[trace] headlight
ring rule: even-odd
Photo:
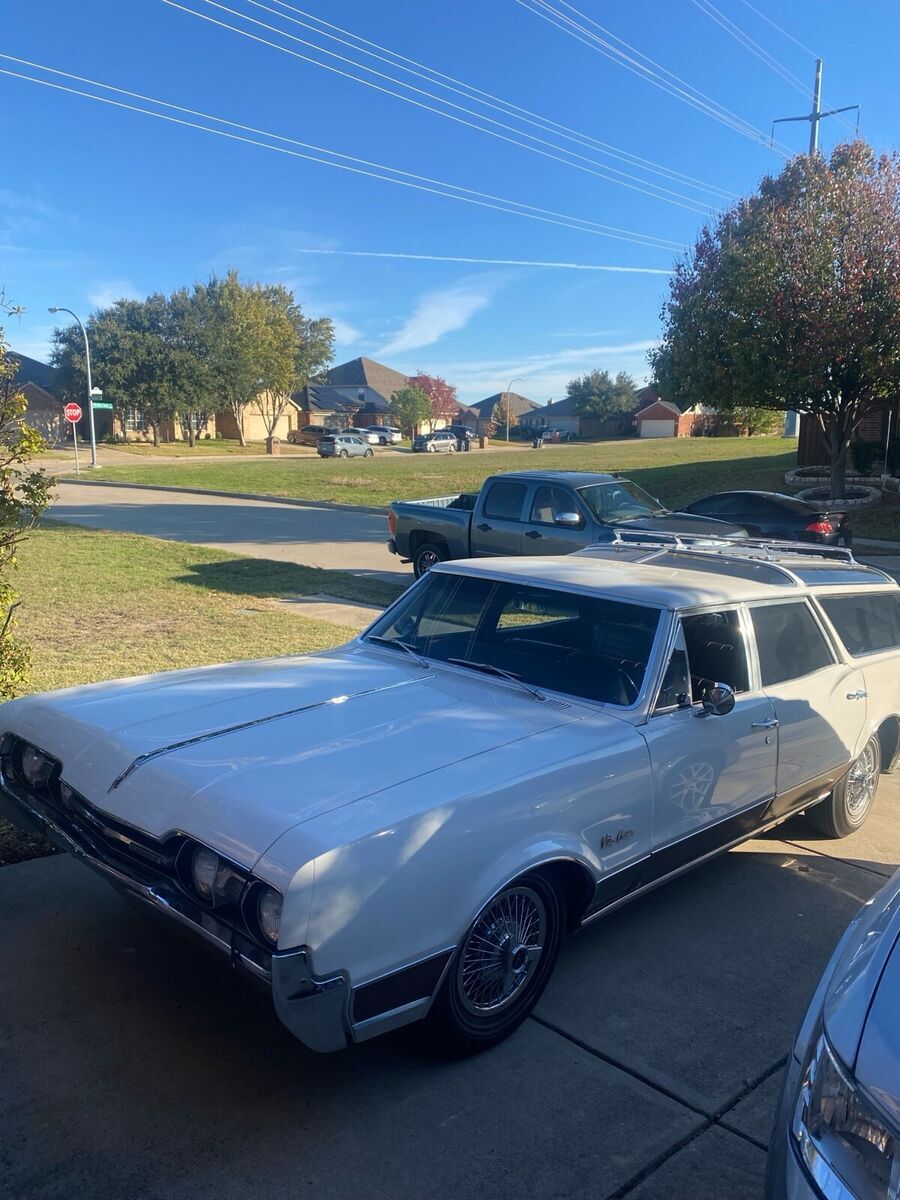
[[[900,1161],[898,1139],[886,1121],[838,1063],[824,1036],[820,1036],[805,1071],[793,1123],[793,1133],[802,1158],[815,1182],[827,1198],[845,1196],[848,1191],[860,1200],[893,1200],[900,1195]]]
[[[282,896],[272,889],[267,888],[260,894],[257,904],[257,911],[260,929],[267,940],[277,946],[282,908]]]
[[[227,904],[238,904],[245,884],[245,878],[228,863],[220,858],[214,851],[202,846],[196,846],[191,857],[191,876],[195,890],[202,899],[215,906]]]
[[[194,851],[192,857],[191,870],[193,882],[197,892],[203,898],[209,901],[213,901],[216,875],[219,867],[219,857],[212,851],[203,847],[197,847]]]
[[[55,763],[39,750],[29,744],[25,744],[21,750],[20,763],[22,775],[27,784],[34,789],[42,788],[47,782],[53,770]]]

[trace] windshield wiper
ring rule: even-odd
[[[548,698],[537,689],[524,682],[521,675],[489,663],[471,661],[461,658],[450,658],[446,660],[449,664],[462,666],[488,674],[496,675],[516,684],[535,699],[544,701]]]
[[[385,637],[380,635],[369,635],[365,640],[389,647],[396,647],[404,651],[413,658],[423,669],[430,670],[430,665],[426,659],[421,656],[413,646],[403,640]]]

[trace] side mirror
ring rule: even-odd
[[[575,512],[564,512],[556,515],[554,522],[556,525],[568,528],[579,529],[583,526],[584,521],[581,515]]]
[[[702,710],[696,714],[699,718],[711,715],[724,716],[731,712],[735,705],[736,698],[733,690],[729,685],[721,683],[715,683],[703,693],[701,700]]]

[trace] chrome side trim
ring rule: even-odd
[[[398,1008],[360,1022],[351,1026],[351,1033],[354,1041],[359,1043],[422,1019],[427,1015],[432,1003],[431,996],[405,1004]]]
[[[218,738],[302,713],[315,710],[333,704],[341,704],[358,698],[391,690],[417,682],[413,680],[401,680],[397,682],[363,690],[349,695],[340,695],[266,716],[228,726],[173,743],[145,753],[139,756],[128,765],[112,783],[108,789],[108,794],[119,787],[133,772],[146,763],[168,753],[199,744]]]

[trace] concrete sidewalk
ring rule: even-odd
[[[835,943],[859,904],[880,888],[898,860],[900,784],[884,778],[878,803],[863,831],[841,842],[821,841],[796,821],[713,861],[571,938],[535,1015],[513,1038],[491,1052],[457,1063],[434,1061],[409,1029],[327,1058],[308,1053],[278,1024],[269,1001],[196,947],[137,914],[85,868],[62,856],[0,869],[0,951],[5,968],[0,979],[0,1153],[4,1196],[14,1200],[280,1200],[308,1193],[329,1200],[562,1200],[724,1200],[759,1200],[770,1126],[783,1063],[804,1008]]]

